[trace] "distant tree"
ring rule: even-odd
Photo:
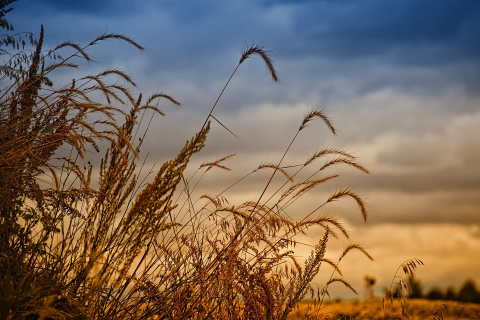
[[[473,302],[480,303],[480,293],[476,288],[476,286],[473,280],[469,279],[470,280],[465,281],[459,292],[457,297],[459,301],[468,302]]]
[[[418,299],[423,297],[423,291],[422,286],[420,281],[415,279],[415,278],[411,276],[408,278],[408,282],[411,290],[407,297],[409,298]]]
[[[444,294],[443,294],[441,289],[437,287],[434,287],[429,291],[425,297],[426,299],[433,300],[440,300],[444,298]]]
[[[451,287],[448,287],[445,293],[444,298],[446,300],[457,300],[457,296],[453,287],[449,286]]]

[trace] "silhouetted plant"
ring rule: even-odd
[[[401,308],[401,313],[394,316],[398,319],[408,319],[408,314],[406,297],[411,294],[412,290],[410,283],[415,282],[409,279],[414,278],[414,273],[418,267],[424,265],[420,259],[415,258],[404,261],[398,268],[393,278],[389,289],[385,291],[385,296],[382,301],[383,309],[383,319],[385,319],[387,307],[389,303],[393,304],[394,300],[398,300],[400,304]],[[401,269],[404,275],[403,276],[398,273]]]
[[[185,173],[191,159],[205,144],[212,120],[226,128],[214,114],[217,103],[240,65],[255,54],[263,60],[273,81],[278,79],[273,62],[261,46],[253,44],[244,50],[236,67],[206,118],[202,127],[184,146],[175,157],[141,179],[143,166],[137,167],[138,156],[146,134],[140,127],[147,112],[164,115],[157,105],[162,100],[178,105],[174,98],[162,93],[152,94],[149,98],[133,97],[129,90],[136,85],[128,75],[115,68],[58,85],[51,72],[63,68],[78,69],[78,60],[91,61],[87,51],[92,46],[105,40],[116,39],[142,49],[136,42],[120,34],[104,34],[85,46],[66,41],[50,51],[43,48],[44,31],[42,26],[38,41],[30,41],[36,47],[30,55],[18,47],[17,59],[4,62],[0,106],[0,319],[7,319],[191,319],[285,319],[308,293],[315,297],[317,313],[331,284],[338,283],[356,291],[342,276],[340,262],[350,252],[356,250],[371,258],[362,246],[349,243],[337,261],[326,259],[325,253],[332,238],[349,237],[347,230],[335,218],[320,214],[322,207],[348,197],[356,203],[363,219],[367,220],[366,206],[361,197],[349,189],[338,189],[299,219],[290,218],[288,206],[302,199],[304,195],[338,177],[326,172],[327,168],[343,165],[368,173],[352,154],[332,148],[321,148],[302,163],[288,163],[289,150],[303,130],[318,118],[335,134],[335,129],[322,110],[313,110],[305,116],[278,163],[263,163],[216,195],[208,195],[198,192],[203,178],[209,170],[230,170],[224,163],[231,155],[203,164],[189,177]],[[268,170],[272,170],[259,196],[240,203],[230,203],[224,192],[247,178]],[[304,265],[298,262],[293,250],[299,234],[305,234],[313,226],[321,227],[324,232]],[[333,269],[329,281],[315,292],[312,281],[326,263]],[[97,172],[91,163],[83,165],[86,155],[94,150],[103,156]],[[129,106],[131,112],[125,112],[115,105]],[[99,146],[102,142],[110,145],[104,153]],[[274,176],[282,176],[282,181],[276,186]],[[298,178],[309,169],[308,178]],[[93,187],[92,179],[98,180],[98,187]],[[126,84],[118,85],[118,78]]]

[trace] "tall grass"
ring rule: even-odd
[[[0,106],[0,319],[285,319],[309,293],[316,302],[308,317],[315,318],[331,284],[339,283],[351,290],[356,291],[342,276],[341,260],[354,249],[371,258],[359,244],[349,244],[336,261],[326,258],[326,251],[332,238],[349,237],[347,230],[337,219],[322,213],[324,207],[338,200],[350,198],[357,204],[362,217],[366,222],[368,215],[363,199],[350,189],[334,189],[328,198],[319,199],[315,209],[304,213],[300,219],[292,218],[291,205],[305,199],[305,195],[325,185],[340,175],[328,173],[327,168],[343,165],[368,173],[354,156],[342,150],[331,148],[318,149],[302,163],[287,163],[290,148],[307,126],[318,119],[335,135],[335,128],[322,110],[313,110],[306,115],[290,141],[285,141],[285,150],[280,161],[262,164],[215,195],[200,194],[203,177],[213,171],[230,170],[225,163],[232,155],[204,163],[188,177],[186,171],[192,157],[204,147],[212,123],[226,127],[214,116],[217,104],[238,68],[251,57],[258,56],[263,60],[273,81],[278,79],[274,64],[265,50],[257,44],[247,47],[199,131],[183,146],[175,157],[145,176],[139,155],[146,133],[142,129],[142,122],[150,113],[163,114],[158,105],[165,102],[179,104],[174,98],[162,93],[155,93],[146,99],[132,96],[129,89],[136,85],[128,75],[117,69],[111,69],[58,86],[51,76],[56,69],[77,69],[81,60],[91,61],[87,49],[109,39],[123,41],[141,50],[141,46],[121,34],[104,34],[85,46],[66,41],[51,50],[43,50],[43,27],[31,53],[21,50],[4,62]],[[246,179],[269,169],[270,173],[259,196],[240,203],[230,203],[225,192],[240,185]],[[299,262],[295,253],[299,235],[308,233],[315,226],[323,230],[305,263]],[[86,155],[94,150],[103,156],[97,172],[90,163],[83,169]],[[314,278],[324,269],[330,274],[329,281],[318,288],[313,285]],[[110,145],[104,152],[98,146],[106,142]]]

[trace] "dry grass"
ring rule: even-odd
[[[217,104],[239,66],[250,56],[259,55],[265,63],[272,79],[278,80],[273,63],[264,49],[255,45],[247,48],[198,132],[188,141],[174,158],[146,175],[143,165],[136,166],[146,133],[140,131],[142,120],[151,113],[163,114],[156,106],[163,100],[178,104],[172,97],[158,92],[145,100],[132,97],[129,88],[135,85],[129,76],[118,70],[110,70],[81,78],[55,88],[49,77],[53,70],[77,67],[77,59],[90,61],[88,48],[107,39],[122,40],[140,49],[140,45],[122,35],[110,34],[102,35],[86,46],[66,42],[51,50],[43,50],[43,28],[33,54],[8,65],[12,81],[2,82],[0,120],[0,319],[174,319],[287,319],[306,295],[314,299],[319,311],[331,284],[340,283],[356,291],[341,275],[341,261],[351,250],[358,250],[371,258],[362,246],[352,242],[335,262],[324,257],[329,243],[339,237],[348,238],[348,232],[336,218],[323,215],[321,209],[346,197],[355,201],[364,220],[368,217],[365,203],[359,195],[349,189],[334,190],[329,198],[319,199],[315,209],[302,213],[302,219],[292,219],[291,204],[302,201],[304,195],[322,187],[340,175],[327,173],[325,169],[343,165],[364,172],[369,172],[352,155],[337,149],[321,149],[299,164],[288,163],[289,150],[306,126],[319,118],[335,134],[335,129],[323,111],[314,110],[305,116],[278,162],[261,165],[213,196],[200,193],[203,176],[212,170],[230,170],[224,163],[230,156],[204,163],[190,176],[184,176],[190,161],[204,146],[212,119],[222,125],[213,114]],[[257,198],[231,204],[225,194],[226,190],[237,187],[243,180],[264,170],[272,170]],[[305,263],[296,260],[297,235],[307,233],[315,225],[324,230]],[[99,151],[101,141],[110,143],[99,164],[98,187],[92,187],[93,164],[83,168],[80,164],[88,152]],[[326,267],[331,279],[321,288],[312,287],[312,279]],[[74,50],[64,58],[60,55],[65,49]],[[130,112],[124,113],[117,105],[130,107]],[[104,99],[94,99],[101,93]],[[118,85],[119,78],[126,85]]]
[[[432,319],[455,320],[480,319],[480,305],[472,303],[465,303],[450,301],[437,301],[417,299],[412,299],[408,301],[408,312],[410,320],[423,320]],[[319,319],[330,320],[334,319],[338,320],[357,319],[372,320],[395,319],[401,312],[402,306],[397,303],[390,307],[384,318],[382,304],[382,300],[373,300],[357,301],[329,302],[324,305],[320,312],[321,316]],[[292,319],[305,319],[305,315],[308,314],[309,303],[302,303],[299,309],[292,314]]]

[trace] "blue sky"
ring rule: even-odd
[[[473,277],[480,285],[480,259],[474,259],[480,247],[480,87],[480,2],[475,0],[420,0],[230,1],[146,1],[65,1],[17,0],[7,18],[18,31],[39,32],[40,25],[44,24],[47,47],[66,40],[85,44],[104,32],[115,32],[130,36],[146,48],[139,52],[125,44],[109,42],[93,48],[91,54],[97,62],[89,65],[91,72],[109,67],[117,67],[131,74],[145,94],[158,90],[171,94],[183,104],[179,110],[166,104],[162,107],[168,117],[155,119],[145,151],[153,162],[168,158],[199,128],[228,77],[235,67],[243,48],[250,43],[262,43],[270,52],[278,68],[281,84],[271,82],[260,60],[255,58],[242,65],[216,110],[216,116],[241,138],[240,142],[218,126],[213,128],[209,142],[198,162],[235,152],[240,159],[234,162],[240,175],[264,161],[277,159],[307,111],[316,106],[327,111],[341,134],[334,138],[319,124],[309,130],[292,155],[292,162],[326,145],[345,148],[359,156],[361,162],[371,170],[369,177],[346,170],[342,182],[366,197],[370,205],[371,222],[365,227],[349,205],[332,211],[350,224],[355,236],[376,254],[376,262],[354,262],[383,283],[389,283],[397,265],[407,258],[422,258],[427,265],[421,276],[427,285],[456,285],[467,277]],[[241,199],[261,181],[253,180],[231,197]],[[211,184],[225,183],[222,177],[213,177]],[[456,264],[444,261],[446,256],[456,259]],[[70,79],[71,74],[59,74],[59,79]],[[312,194],[312,200],[324,194]]]

